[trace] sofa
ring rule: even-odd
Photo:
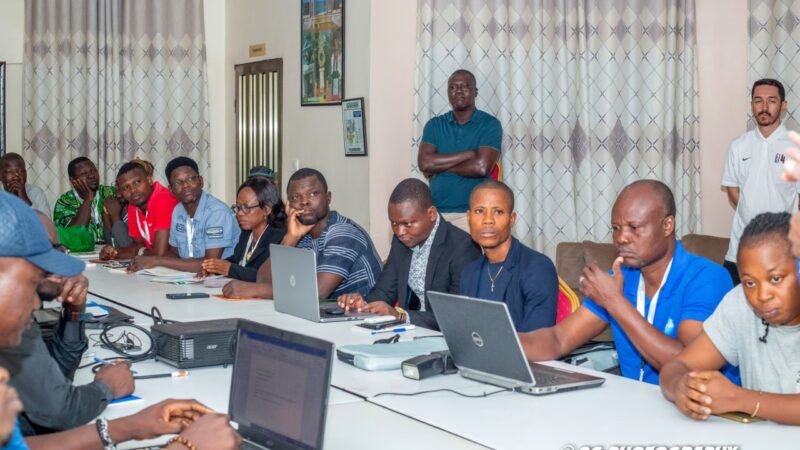
[[[617,253],[612,243],[598,243],[590,241],[582,242],[562,242],[557,245],[556,256],[556,266],[558,274],[578,295],[581,300],[583,300],[580,290],[579,281],[583,268],[595,260],[603,270],[610,270]],[[722,265],[730,239],[700,234],[687,234],[680,240],[688,252],[703,256],[717,263]],[[611,341],[610,329],[607,329],[594,340]]]

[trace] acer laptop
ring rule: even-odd
[[[463,377],[515,390],[524,393],[538,395],[598,386],[605,382],[604,378],[566,370],[527,361],[505,302],[490,301],[437,292],[428,292],[428,297],[455,364]]]
[[[232,421],[238,424],[238,431],[243,439],[242,449],[294,449],[315,450],[323,447],[323,442],[332,366],[333,343],[245,320],[239,320],[237,346],[231,382],[231,389],[228,413]]]
[[[358,320],[377,315],[371,313],[345,312],[334,302],[320,303],[318,291],[316,264],[316,255],[314,251],[307,249],[301,249],[275,244],[270,244],[270,253],[273,293],[275,310],[315,322],[332,322]]]

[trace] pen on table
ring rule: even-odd
[[[408,325],[404,327],[392,328],[390,328],[372,331],[371,332],[370,334],[373,335],[383,333],[396,333],[405,332],[405,331],[414,329],[416,327],[413,325]]]
[[[116,364],[115,363],[106,359],[101,358],[97,357],[93,358],[95,362],[105,366],[113,366]],[[131,373],[135,375],[138,373],[134,370],[131,370]]]
[[[177,378],[184,377],[189,375],[189,371],[183,370],[179,370],[181,371],[176,371],[168,373],[155,374],[147,375],[136,376],[133,378],[139,380],[143,379],[168,378]]]

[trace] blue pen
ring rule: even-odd
[[[373,331],[371,331],[370,335],[374,335],[382,333],[398,333],[403,332],[414,329],[416,327],[413,325],[407,325],[409,326],[394,328],[384,329]]]
[[[93,357],[94,361],[105,366],[111,366],[115,365],[114,363],[108,360],[101,358],[97,357]],[[137,374],[136,370],[131,370],[132,375],[133,374]]]

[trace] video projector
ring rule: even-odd
[[[181,369],[220,365],[225,366],[234,362],[238,323],[238,319],[220,319],[216,320],[162,324],[150,326],[154,342],[157,347],[156,360],[160,360]]]

